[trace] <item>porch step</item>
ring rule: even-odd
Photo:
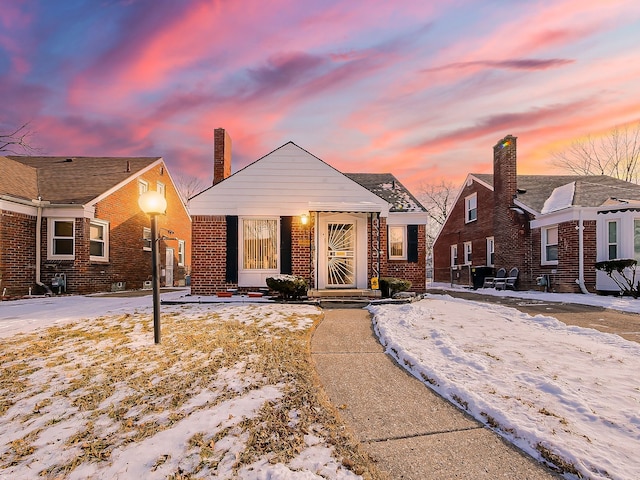
[[[381,298],[381,290],[361,289],[311,289],[307,291],[308,298],[329,299],[364,299]]]

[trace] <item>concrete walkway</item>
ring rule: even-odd
[[[413,480],[448,479],[556,479],[560,478],[444,399],[433,392],[395,363],[384,351],[373,331],[369,312],[358,309],[326,309],[324,318],[313,335],[311,346],[312,358],[324,389],[333,404],[341,410],[343,419],[368,452],[377,462],[380,469],[387,472],[391,478]]]

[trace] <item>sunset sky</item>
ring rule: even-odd
[[[459,184],[469,172],[492,173],[492,146],[507,133],[518,137],[518,174],[557,173],[548,163],[552,151],[587,133],[598,135],[615,126],[640,121],[640,2],[636,0],[467,1],[463,0],[183,0],[2,0],[0,11],[0,133],[31,121],[31,143],[48,155],[163,156],[173,175],[184,174],[211,181],[213,130],[223,126],[233,139],[233,172],[291,140],[343,172],[391,172],[416,193],[420,185],[445,179]]]

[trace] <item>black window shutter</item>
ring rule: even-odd
[[[407,261],[410,263],[418,263],[418,225],[407,225]]]
[[[285,274],[292,274],[292,221],[293,217],[289,216],[281,217],[280,222],[280,273]]]
[[[226,245],[227,249],[226,256],[226,283],[238,283],[238,216],[226,216]]]

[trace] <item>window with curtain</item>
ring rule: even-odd
[[[393,226],[389,226],[389,259],[406,259],[406,226]]]
[[[278,268],[278,221],[275,219],[243,219],[242,223],[243,245],[243,269],[250,270],[273,270]]]

